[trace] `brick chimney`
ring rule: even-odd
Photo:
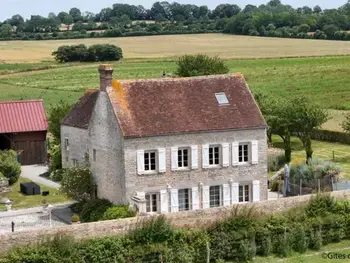
[[[101,64],[98,69],[100,74],[100,91],[106,91],[106,89],[107,87],[112,86],[112,82],[113,76],[112,78],[113,73],[113,69],[112,65],[108,64]]]

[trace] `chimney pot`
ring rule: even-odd
[[[106,91],[107,87],[112,86],[113,72],[113,68],[111,64],[101,64],[98,69],[100,74],[100,90],[102,91]]]

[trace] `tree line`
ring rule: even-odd
[[[165,1],[161,2],[155,2],[149,10],[140,5],[133,5],[116,3],[111,7],[104,8],[96,14],[89,12],[82,13],[79,8],[71,8],[69,12],[51,13],[46,17],[35,15],[26,20],[18,14],[0,23],[0,39],[43,39],[121,36],[137,35],[183,33],[220,32],[245,35],[279,37],[289,37],[308,38],[350,40],[349,34],[347,32],[350,28],[350,0],[338,8],[322,10],[320,6],[311,7],[307,6],[296,8],[282,4],[280,0],[272,0],[265,4],[258,6],[248,4],[242,9],[236,4],[219,4],[212,11],[205,5],[199,6],[190,4],[170,3]],[[105,36],[103,32],[88,32],[94,30],[110,30]],[[67,32],[62,33],[61,24],[66,25]]]

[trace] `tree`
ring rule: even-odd
[[[131,24],[132,22],[129,16],[125,14],[120,17],[120,21],[124,27],[125,27]]]
[[[76,22],[81,21],[83,17],[82,16],[80,9],[76,8],[71,8],[69,12],[69,15],[72,16],[74,22]]]
[[[328,36],[326,37],[331,39],[335,37],[334,36],[335,32],[339,31],[339,29],[336,25],[332,24],[328,25],[327,25],[323,27],[323,32]]]
[[[9,184],[11,185],[17,182],[20,176],[21,172],[21,166],[18,162],[17,160],[17,156],[16,152],[12,150],[6,151],[1,151],[0,149],[0,173],[4,176],[9,180]]]
[[[301,33],[308,33],[310,30],[310,26],[306,24],[301,24],[298,28],[298,32]]]
[[[320,14],[322,11],[321,7],[318,5],[316,5],[313,9],[313,13]]]
[[[24,20],[22,16],[18,14],[13,16],[12,17],[9,21],[9,24],[13,25],[11,26],[16,26],[16,27],[20,26],[24,24]]]
[[[61,12],[56,16],[60,19],[61,23],[64,23],[64,21],[67,15],[68,17],[69,14],[65,12]]]
[[[3,24],[0,28],[0,37],[2,38],[6,38],[11,37],[12,33],[12,29],[13,29],[11,25],[9,24]]]
[[[62,178],[60,191],[68,196],[74,200],[79,201],[86,201],[92,198],[93,194],[94,186],[92,175],[88,167],[77,167],[65,169]]]
[[[287,113],[292,124],[292,131],[301,141],[305,150],[306,154],[306,161],[312,158],[313,151],[312,149],[311,134],[315,129],[319,128],[323,124],[329,119],[328,111],[312,103],[304,97],[300,97],[291,100],[291,104],[293,105],[293,109]]]
[[[62,100],[61,100],[53,106],[52,104],[48,112],[49,117],[48,118],[48,129],[50,133],[54,136],[54,141],[55,139],[56,143],[60,143],[60,123],[63,119],[68,113],[71,109],[71,106],[66,102]]]
[[[177,67],[176,74],[181,77],[199,76],[206,75],[225,74],[229,72],[229,68],[225,64],[218,56],[212,57],[202,54],[195,55],[187,55],[180,57],[177,63]]]
[[[342,123],[341,126],[343,129],[345,131],[350,133],[350,113],[346,114],[344,114],[345,119]]]
[[[64,24],[70,26],[72,24],[73,24],[74,21],[72,16],[71,15],[67,15],[64,19],[63,22]],[[69,31],[69,26],[68,29]]]

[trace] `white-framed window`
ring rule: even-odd
[[[179,211],[186,211],[191,210],[192,205],[191,198],[191,189],[181,189],[179,190],[178,191],[178,197]]]
[[[93,149],[93,161],[96,161],[96,149]]]
[[[78,167],[79,165],[79,161],[76,159],[72,159],[73,163],[74,168],[75,167]]]
[[[239,202],[250,202],[250,185],[246,184],[247,185],[239,185]]]
[[[65,138],[64,142],[65,150],[68,151],[69,151],[69,139],[67,138]]]
[[[222,189],[221,185],[216,185],[218,186],[210,186],[209,189],[209,193],[210,207],[218,207],[222,205]]]
[[[239,143],[238,154],[238,162],[241,163],[245,163],[249,162],[249,145],[250,147],[249,143]]]
[[[215,145],[211,145],[210,147],[209,145],[209,165],[219,165],[220,163],[220,146]]]
[[[188,168],[189,166],[189,148],[179,148],[178,151],[178,168]]]
[[[150,193],[145,195],[146,203],[146,212],[151,212],[155,213],[159,211],[159,206],[160,200],[159,193]]]
[[[156,152],[157,151],[146,151],[144,154],[144,170],[147,171],[156,171],[157,167]]]

